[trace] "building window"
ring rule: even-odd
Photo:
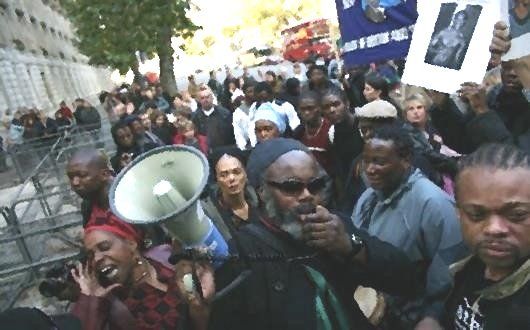
[[[49,53],[45,48],[41,48],[42,54],[47,57],[49,54]]]
[[[40,24],[42,28],[42,29],[46,31],[47,27],[47,24],[45,22],[41,22]]]
[[[0,1],[0,14],[4,16],[7,14],[8,4],[6,2],[2,1]]]
[[[19,19],[19,20],[23,20],[25,16],[24,13],[24,11],[20,9],[16,8],[18,9],[15,9],[15,13]]]
[[[37,19],[33,16],[30,17],[30,22],[33,24],[37,24]]]
[[[21,40],[17,39],[14,39],[12,40],[15,45],[15,48],[20,51],[24,51],[25,50],[25,46],[23,42]]]

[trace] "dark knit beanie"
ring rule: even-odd
[[[247,166],[247,176],[250,184],[255,188],[259,188],[261,177],[271,164],[277,160],[281,156],[291,151],[298,150],[303,151],[309,154],[310,152],[308,148],[303,144],[296,140],[285,138],[274,138],[276,139],[267,140],[257,144],[253,151],[250,154]]]

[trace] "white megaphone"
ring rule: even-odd
[[[207,183],[209,172],[208,162],[203,154],[195,148],[186,146],[164,146],[152,150],[137,157],[134,161],[121,171],[112,184],[109,195],[111,211],[118,217],[129,223],[139,225],[159,224],[167,231],[170,236],[177,239],[187,247],[200,246],[207,246],[214,257],[224,257],[228,255],[228,245],[216,227],[203,211],[199,198]]]

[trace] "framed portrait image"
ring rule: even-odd
[[[489,47],[491,43],[494,24],[501,19],[501,6],[499,0],[418,0],[418,7],[419,16],[414,30],[403,77],[403,82],[447,93],[455,93],[463,82],[474,82],[481,83],[486,71],[490,56]]]
[[[503,21],[509,25],[510,31],[510,35],[512,39],[511,43],[511,47],[508,53],[503,56],[502,60],[505,61],[516,59],[530,54],[530,0],[501,0],[503,1],[502,5]]]

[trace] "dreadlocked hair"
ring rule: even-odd
[[[490,168],[507,170],[521,167],[522,168],[530,168],[530,155],[521,149],[520,149],[515,146],[507,144],[486,144],[477,149],[475,152],[462,158],[458,164],[458,173],[460,173],[466,169],[474,167],[488,167]]]
[[[498,144],[486,144],[480,147],[473,153],[461,158],[458,163],[458,170],[455,183],[457,189],[461,173],[470,168],[475,168],[479,167],[504,170],[508,170],[517,168],[530,169],[530,155],[526,152],[513,145],[496,143]],[[457,193],[458,189],[455,190],[455,194]]]

